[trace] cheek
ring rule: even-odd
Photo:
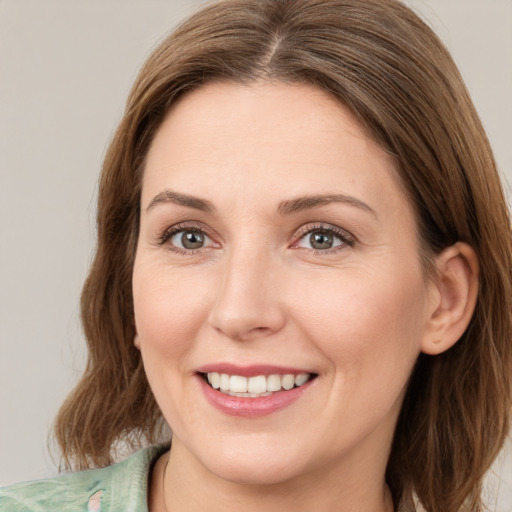
[[[308,292],[297,299],[297,320],[310,339],[314,339],[317,347],[330,362],[335,372],[336,378],[355,388],[370,387],[376,390],[380,387],[391,386],[399,390],[406,382],[419,353],[424,324],[424,284],[422,276],[415,272],[405,273],[397,269],[394,271],[350,275],[346,273],[336,282],[332,278],[328,281],[316,280],[314,287],[309,286]]]
[[[135,320],[138,338],[143,354],[148,356],[155,353],[159,358],[174,359],[184,354],[189,350],[206,315],[207,292],[208,288],[205,282],[194,278],[179,271],[162,270],[154,270],[136,265],[134,269],[133,282],[133,289]]]
[[[180,427],[180,418],[184,415],[193,416],[194,404],[177,391],[183,389],[191,369],[187,363],[190,354],[194,348],[198,333],[204,321],[206,300],[204,294],[208,287],[202,287],[193,279],[183,278],[183,272],[172,272],[167,268],[163,270],[153,270],[151,265],[145,266],[136,264],[134,268],[133,283],[134,310],[138,344],[140,349],[145,370],[152,391],[166,420],[173,430]]]

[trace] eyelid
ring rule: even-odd
[[[357,240],[350,232],[333,224],[318,222],[304,225],[297,230],[293,236],[293,241],[290,247],[294,249],[298,249],[298,243],[307,235],[313,232],[318,231],[327,232],[337,237],[341,240],[342,244],[329,249],[310,249],[311,251],[321,254],[327,254],[341,250],[347,247],[353,247]],[[161,233],[157,237],[156,241],[157,245],[162,246],[166,244],[176,234],[182,231],[199,231],[209,238],[213,243],[208,246],[195,249],[183,249],[173,245],[171,246],[173,251],[190,255],[196,252],[213,247],[220,247],[219,243],[215,241],[216,236],[210,229],[201,222],[195,221],[182,221],[168,227]]]
[[[353,247],[357,240],[351,233],[344,229],[334,225],[326,223],[316,223],[312,224],[308,224],[303,226],[297,230],[293,237],[294,242],[292,244],[291,248],[299,248],[297,244],[307,235],[317,231],[322,231],[330,233],[339,238],[342,242],[342,244],[329,249],[309,249],[316,253],[323,254],[327,254],[331,252],[335,252],[341,250],[345,247]]]
[[[188,254],[192,254],[202,249],[206,249],[212,247],[217,247],[220,245],[215,240],[215,236],[209,228],[200,222],[194,221],[184,221],[172,225],[168,227],[161,233],[157,236],[156,243],[161,246],[169,242],[172,237],[176,234],[183,231],[197,231],[202,233],[214,243],[209,246],[196,249],[190,249],[186,250],[176,246],[172,246],[173,250],[174,250]]]

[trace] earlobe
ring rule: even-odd
[[[138,334],[135,334],[133,343],[136,348],[140,351],[140,340]]]
[[[460,339],[469,324],[475,308],[478,294],[478,284],[479,264],[477,255],[473,248],[465,243],[459,242],[443,251],[436,259],[436,266],[437,274],[432,283],[435,288],[436,293],[431,295],[436,299],[431,305],[428,325],[421,347],[422,352],[431,355],[437,355],[449,349]]]

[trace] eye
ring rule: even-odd
[[[309,228],[300,238],[295,247],[303,248],[326,252],[333,249],[344,246],[353,246],[354,240],[350,234],[340,229],[333,226],[321,226],[319,227]]]
[[[184,229],[175,232],[168,238],[172,245],[178,248],[186,250],[196,250],[211,245],[213,241],[203,232],[196,229]]]
[[[298,245],[300,247],[311,248],[317,250],[327,250],[337,246],[339,246],[343,243],[340,238],[332,233],[324,231],[317,230],[306,234],[308,235],[303,236]]]
[[[206,234],[206,229],[199,225],[186,223],[179,223],[168,228],[163,233],[159,235],[156,241],[159,246],[165,246],[170,250],[182,254],[193,254],[197,251],[212,247],[218,247],[218,244],[215,243],[210,236]]]

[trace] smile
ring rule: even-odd
[[[211,405],[224,414],[250,418],[263,417],[287,408],[298,401],[313,389],[317,380],[318,374],[301,368],[286,367],[264,364],[253,364],[246,367],[225,362],[218,362],[202,366],[196,370],[196,377],[204,396]]]
[[[203,375],[208,383],[212,388],[230,396],[255,398],[269,396],[276,392],[287,391],[302,386],[315,376],[309,373],[289,374],[279,374],[259,375],[248,377],[237,375],[230,375],[226,373],[209,372]]]

